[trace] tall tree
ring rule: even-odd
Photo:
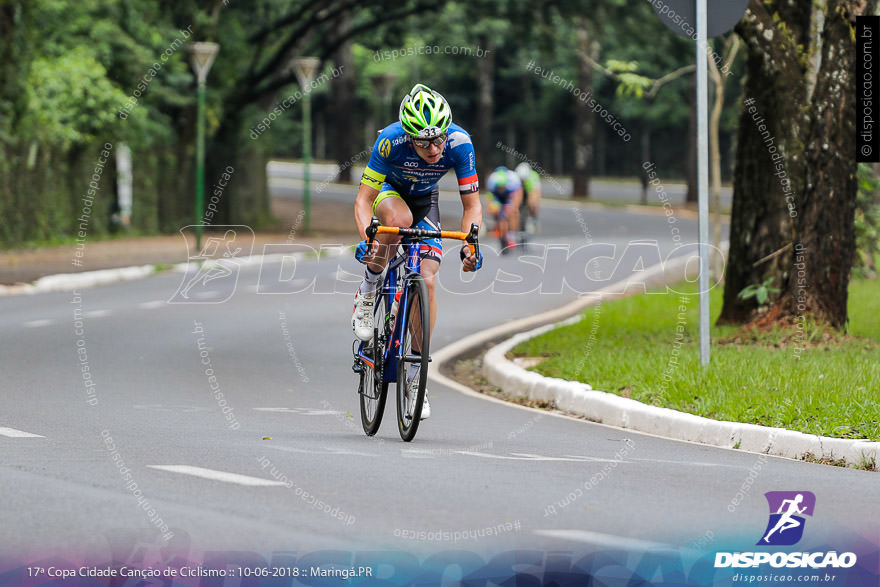
[[[751,0],[745,19],[736,27],[747,46],[747,77],[739,133],[732,216],[730,253],[720,322],[743,322],[749,319],[756,302],[737,297],[742,288],[776,277],[783,291],[762,321],[788,321],[808,314],[837,328],[845,327],[847,291],[855,247],[854,219],[857,166],[851,150],[856,141],[855,118],[856,83],[852,78],[855,67],[855,17],[874,13],[877,4],[872,0],[830,0],[805,4],[778,0]]]
[[[577,104],[575,111],[574,130],[574,147],[573,190],[572,197],[577,198],[589,198],[589,186],[593,161],[595,130],[595,114],[582,104]],[[598,60],[599,46],[598,41],[594,37],[591,24],[585,17],[581,16],[575,18],[575,23],[577,87],[585,91],[593,89],[593,65]]]

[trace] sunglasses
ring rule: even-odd
[[[441,146],[447,139],[447,133],[442,133],[442,134],[432,139],[423,139],[411,138],[413,144],[417,147],[425,149],[429,148],[432,144],[437,146]]]

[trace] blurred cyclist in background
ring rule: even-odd
[[[530,167],[529,163],[522,161],[516,168],[516,172],[522,184],[523,190],[523,196],[522,203],[520,207],[520,232],[523,233],[521,240],[525,240],[526,235],[533,234],[537,231],[539,210],[542,193],[541,194],[540,175]]]
[[[516,246],[514,231],[519,228],[519,209],[522,198],[522,184],[517,174],[504,166],[500,166],[488,177],[487,188],[492,194],[495,200],[489,203],[489,210],[495,218],[502,254],[507,252]]]

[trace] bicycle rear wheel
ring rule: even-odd
[[[406,308],[402,309],[405,326],[402,330],[400,340],[400,358],[398,362],[397,373],[398,428],[401,438],[408,443],[414,438],[419,425],[425,394],[429,357],[430,325],[430,312],[427,288],[422,275],[414,274],[406,278],[408,293]],[[418,389],[413,398],[407,396],[409,365],[417,362],[420,366],[418,377]],[[413,355],[413,340],[421,341],[420,355]]]
[[[387,397],[388,383],[384,381],[384,358],[387,345],[388,335],[386,324],[386,299],[381,295],[377,297],[374,318],[374,335],[372,340],[364,346],[363,353],[373,361],[373,367],[361,359],[362,367],[358,392],[362,425],[365,433],[369,436],[374,436],[379,429],[383,416]]]

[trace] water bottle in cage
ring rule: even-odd
[[[389,320],[393,322],[395,318],[398,308],[401,297],[402,290],[398,290],[395,295],[390,309],[389,316]]]

